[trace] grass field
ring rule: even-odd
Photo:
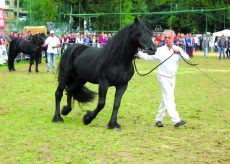
[[[16,63],[16,72],[10,73],[5,66],[0,66],[0,163],[18,164],[23,163],[122,163],[230,163],[230,60],[223,60],[219,61],[215,55],[210,55],[209,58],[203,58],[201,54],[197,54],[190,61],[194,63],[199,63],[198,68],[192,67],[181,61],[178,71],[175,95],[177,105],[177,109],[182,119],[188,120],[185,126],[175,129],[167,114],[164,120],[165,128],[158,128],[154,126],[154,120],[161,98],[161,93],[156,78],[156,71],[145,77],[141,77],[135,74],[130,82],[127,90],[123,98],[119,112],[118,121],[122,127],[122,131],[109,130],[105,128],[110,118],[114,95],[114,88],[110,88],[108,93],[106,105],[96,119],[88,126],[83,125],[82,118],[86,110],[93,110],[96,105],[97,100],[80,108],[76,102],[74,108],[68,116],[64,117],[65,123],[61,124],[56,124],[51,122],[55,110],[54,101],[54,94],[57,84],[57,77],[53,74],[46,73],[46,66],[44,62],[40,65],[40,73],[35,73],[34,68],[31,74],[27,73],[28,63]],[[149,61],[137,60],[137,66],[140,72],[144,73],[154,67],[157,63],[153,61]],[[93,90],[97,91],[97,85],[87,84],[87,86]],[[62,106],[66,103],[66,96],[63,96]]]

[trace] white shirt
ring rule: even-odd
[[[139,57],[146,60],[158,60],[159,62],[160,63],[165,62],[159,66],[158,69],[158,74],[164,76],[169,77],[173,77],[176,75],[178,67],[179,61],[181,58],[182,57],[178,54],[172,54],[175,52],[172,50],[175,49],[179,50],[179,51],[183,58],[188,60],[189,59],[189,55],[186,54],[179,46],[173,45],[173,48],[169,49],[165,44],[164,46],[157,48],[155,55],[149,55],[140,51],[137,53],[138,57]],[[164,62],[169,56],[171,56],[168,60]]]
[[[83,43],[81,38],[79,37],[77,37],[75,43],[81,43],[82,44]]]
[[[199,40],[197,36],[195,36],[194,39],[194,43],[197,43],[198,45]]]
[[[49,36],[45,41],[45,44],[48,46],[47,51],[48,53],[52,53],[57,54],[58,52],[58,48],[53,48],[53,46],[58,46],[56,45],[60,44],[60,39],[59,41],[58,37],[54,36],[54,37]]]

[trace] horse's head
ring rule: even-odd
[[[146,22],[142,22],[136,17],[135,16],[134,22],[132,26],[132,37],[134,42],[137,46],[139,48],[145,50],[149,50],[154,54],[155,54],[157,47],[153,44],[152,37],[152,33],[153,31],[150,25]]]
[[[45,42],[44,41],[43,37],[39,34],[35,34],[32,39],[33,43],[37,45],[41,45]]]
[[[38,34],[41,35],[39,36],[43,39],[44,43],[47,37],[46,34],[42,33]]]

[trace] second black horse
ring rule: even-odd
[[[35,34],[32,38],[32,40],[26,40],[19,38],[15,38],[10,42],[8,58],[8,67],[9,71],[16,71],[14,65],[14,61],[18,54],[21,52],[30,56],[30,63],[28,71],[29,73],[33,71],[31,71],[31,67],[34,63],[34,59],[36,63],[36,72],[39,72],[38,68],[38,64],[41,62],[42,54],[42,45],[43,45],[46,38],[45,34]]]

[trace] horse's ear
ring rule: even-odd
[[[137,16],[136,18],[135,16],[134,21],[135,24],[139,22],[139,20]]]
[[[144,21],[144,23],[149,29],[153,31],[153,30],[151,26],[148,21]]]

